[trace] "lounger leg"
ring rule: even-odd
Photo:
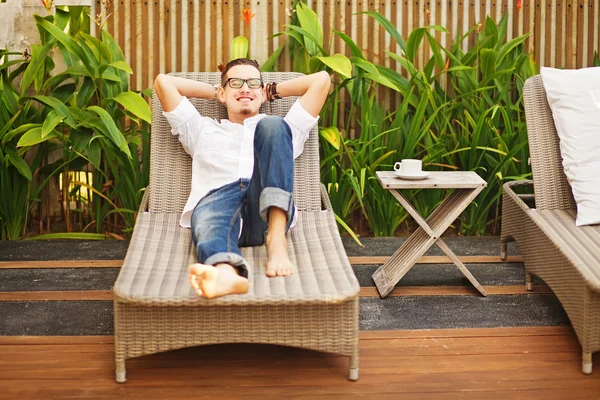
[[[585,374],[591,374],[592,372],[592,353],[589,353],[583,352],[582,357],[582,372]]]
[[[533,275],[531,273],[527,272],[526,273],[526,290],[529,291],[533,291],[534,289],[533,279]]]
[[[125,383],[126,381],[126,372],[125,361],[126,360],[122,359],[121,360],[117,359],[116,362],[116,382],[119,383]]]
[[[359,377],[358,358],[358,354],[355,354],[350,357],[350,363],[349,380],[353,381],[357,381]]]

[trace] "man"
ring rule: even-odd
[[[183,211],[180,223],[184,227],[191,227],[198,263],[189,266],[189,280],[197,294],[206,298],[212,298],[230,294],[242,294],[248,291],[249,264],[241,255],[239,246],[256,246],[266,244],[268,257],[265,274],[270,277],[291,275],[294,268],[287,254],[286,232],[295,224],[295,210],[292,196],[294,159],[300,155],[311,128],[316,124],[330,88],[330,76],[324,71],[279,83],[264,83],[257,62],[246,59],[238,59],[229,62],[223,71],[220,86],[161,74],[157,76],[154,86],[173,134],[178,136],[185,150],[192,158],[192,181],[191,192]],[[186,97],[214,98],[226,106],[229,118],[220,122],[200,115]],[[301,96],[291,108],[285,118],[258,114],[262,102],[287,96]]]

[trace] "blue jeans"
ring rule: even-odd
[[[194,209],[191,220],[192,237],[195,245],[198,262],[210,265],[221,263],[227,263],[237,268],[240,275],[249,278],[249,264],[241,255],[240,246],[259,246],[264,244],[268,228],[268,208],[277,207],[287,212],[286,232],[291,223],[294,211],[293,192],[294,162],[291,129],[282,117],[269,116],[264,118],[257,124],[254,140],[254,167],[251,179],[241,179],[211,191],[200,200]],[[240,236],[240,224],[243,230]]]

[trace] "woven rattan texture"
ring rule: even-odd
[[[568,315],[585,352],[594,352],[600,350],[600,293],[597,288],[598,282],[597,278],[590,280],[585,278],[582,271],[594,269],[593,276],[597,276],[600,265],[596,260],[600,251],[600,226],[593,227],[595,231],[588,234],[572,234],[565,230],[574,230],[574,212],[544,210],[539,212],[527,206],[512,189],[518,182],[512,182],[504,185],[502,230],[501,241],[505,243],[513,239],[517,242],[520,252],[524,258],[526,271],[542,278],[558,298]],[[566,256],[564,251],[569,244],[581,239],[581,235],[585,235],[583,241],[592,253],[587,255],[585,261],[580,258],[572,259]],[[567,218],[568,215],[572,221],[568,223],[562,222],[560,227],[548,227],[551,220]],[[596,251],[593,247],[592,237],[595,241]],[[543,217],[538,217],[540,213],[547,214]]]
[[[600,225],[577,227],[575,223],[575,206],[570,187],[563,170],[558,137],[543,85],[542,78],[538,75],[527,80],[524,89],[526,115],[534,185],[535,208],[531,208],[516,194],[514,187],[528,185],[532,182],[509,182],[504,185],[501,250],[506,253],[506,242],[516,240],[524,260],[526,271],[543,279],[556,295],[570,318],[584,353],[592,353],[600,350]]]
[[[159,213],[180,213],[183,209],[191,188],[191,158],[184,151],[176,136],[172,136],[170,127],[162,112],[162,108],[156,95],[153,95],[152,105],[151,164],[150,183],[152,190],[150,197],[150,212]],[[317,211],[321,209],[318,134],[317,127],[314,127],[305,145],[303,153],[295,161],[295,173],[294,196],[296,206],[300,210]],[[189,100],[196,106],[201,115],[219,120],[227,118],[226,108],[215,100],[198,99],[194,98]],[[262,105],[260,112],[270,115],[279,115],[284,116],[295,101],[296,97],[287,97],[271,103],[267,102]],[[220,83],[220,73],[172,73],[171,75],[202,81],[212,84]],[[302,75],[298,73],[263,73],[263,79],[267,82],[275,81],[280,82]]]
[[[247,294],[207,300],[198,297],[192,290],[188,280],[187,266],[196,260],[189,229],[180,228],[178,224],[179,214],[173,213],[169,214],[147,213],[140,215],[120,274],[114,288],[115,295],[120,301],[156,305],[189,305],[272,304],[302,304],[343,301],[358,295],[359,286],[348,260],[331,213],[326,211],[298,213],[298,224],[288,234],[289,252],[291,260],[298,269],[292,276],[267,278],[264,269],[267,258],[265,246],[243,248],[242,253],[251,265],[250,288]]]
[[[536,75],[526,81],[524,88],[524,102],[527,110],[526,117],[533,178],[536,196],[536,208],[541,209],[576,209],[570,186],[564,173],[560,151],[559,140],[545,92],[541,75]]]
[[[358,302],[344,302],[327,306],[302,305],[284,306],[258,306],[202,307],[201,309],[188,307],[139,307],[117,302],[115,313],[119,315],[122,321],[119,325],[118,336],[124,345],[118,347],[117,358],[130,358],[175,349],[206,344],[233,343],[265,343],[298,347],[350,356],[358,352],[358,324],[352,323],[358,319]],[[152,329],[140,330],[139,326],[153,327]]]

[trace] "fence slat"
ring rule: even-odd
[[[341,39],[330,35],[331,29],[341,30],[350,36],[372,62],[379,63],[399,71],[399,64],[385,54],[385,50],[400,51],[385,30],[371,18],[356,13],[362,11],[378,11],[390,20],[406,40],[413,28],[438,23],[449,30],[449,34],[434,33],[435,39],[450,48],[458,32],[463,33],[475,24],[484,22],[488,14],[496,21],[505,13],[509,13],[507,40],[527,32],[531,35],[525,43],[525,50],[532,53],[539,65],[563,68],[579,68],[593,65],[593,52],[599,47],[600,0],[522,0],[522,8],[517,8],[518,0],[499,0],[495,2],[480,0],[314,0],[307,2],[318,14],[324,29],[324,46],[331,54],[340,53],[351,55]],[[250,56],[262,62],[288,38],[284,36],[268,40],[270,36],[285,29],[284,25],[290,22],[291,2],[280,0],[227,0],[223,1],[201,0],[118,0],[113,2],[97,1],[96,8],[105,16],[110,13],[106,27],[119,43],[134,72],[131,87],[136,90],[150,87],[155,76],[161,72],[167,73],[176,70],[201,70],[216,71],[218,64],[229,61],[231,39],[243,33],[250,41]],[[431,55],[430,45],[424,39],[415,63],[422,68]],[[250,8],[256,15],[248,27],[242,20],[243,8]],[[280,70],[291,70],[292,66],[286,49],[280,66]],[[477,36],[473,35],[463,45],[465,50],[475,42]],[[394,100],[386,93],[382,94],[387,101]]]

